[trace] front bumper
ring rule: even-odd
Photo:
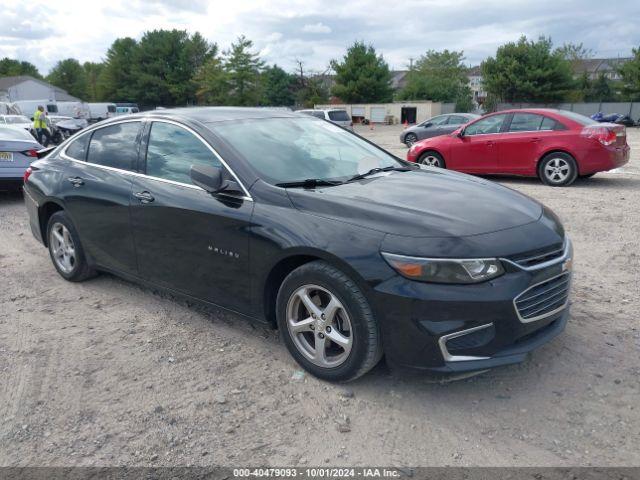
[[[570,268],[572,253],[569,241],[561,257],[532,268],[525,268],[508,260],[503,260],[506,272],[503,276],[480,284],[466,285],[431,284],[412,281],[396,276],[375,286],[377,311],[384,313],[381,323],[385,353],[388,362],[394,366],[444,373],[456,373],[480,370],[521,362],[526,358],[528,353],[548,342],[564,330],[569,314],[569,291],[571,279]],[[549,309],[539,314],[527,315],[545,304],[559,298],[558,304],[549,303]]]

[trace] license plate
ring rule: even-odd
[[[13,152],[0,152],[0,161],[12,162],[13,160]]]

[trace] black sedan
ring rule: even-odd
[[[567,318],[572,248],[557,217],[536,201],[488,181],[448,171],[412,165],[397,158],[365,140],[326,121],[282,111],[233,108],[189,108],[138,114],[99,123],[66,141],[46,157],[33,163],[25,177],[25,198],[33,234],[47,247],[56,270],[68,281],[82,281],[102,270],[277,326],[288,349],[301,366],[320,378],[337,381],[352,380],[370,370],[384,354],[389,364],[441,372],[473,371],[521,361],[531,351],[563,331]]]
[[[424,121],[419,124],[404,129],[400,135],[400,141],[410,147],[419,140],[452,133],[463,125],[480,117],[480,115],[465,113],[456,113],[454,114],[445,114],[433,117]]]

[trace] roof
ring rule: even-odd
[[[632,57],[623,57],[621,58],[601,58],[581,59],[576,61],[573,65],[574,73],[578,74],[585,73],[607,72],[615,70],[625,63],[632,59]]]
[[[57,101],[80,101],[80,99],[71,95],[63,89],[51,84],[28,75],[22,75],[20,76],[16,76],[0,77],[0,90],[7,90],[12,87],[26,81],[32,81],[45,86],[53,90]]]
[[[468,71],[467,72],[467,76],[481,76],[482,74],[481,70],[481,66],[478,65],[476,66],[469,67]]]
[[[179,117],[197,121],[203,123],[208,123],[237,120],[291,117],[299,119],[299,115],[293,112],[284,110],[264,108],[242,107],[187,107],[183,108],[156,110],[135,115],[146,117]]]

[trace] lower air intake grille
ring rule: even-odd
[[[570,273],[566,273],[535,285],[524,292],[517,297],[514,302],[518,313],[522,321],[529,322],[543,318],[561,309],[566,305],[568,298],[570,283]]]
[[[477,348],[485,345],[491,341],[495,335],[495,329],[492,324],[490,327],[481,329],[471,333],[450,339],[446,342],[446,346],[449,352],[453,354],[457,351]]]

